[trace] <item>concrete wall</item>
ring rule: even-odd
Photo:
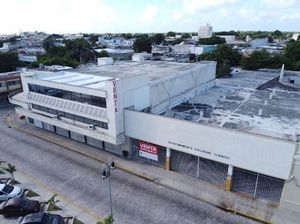
[[[198,90],[201,89],[201,85],[208,83],[215,79],[216,64],[215,62],[211,62],[207,64],[199,64],[196,69],[179,72],[170,77],[169,76],[165,78],[151,82],[150,87],[150,104],[152,108],[152,113],[160,113],[171,107],[172,107],[195,95],[199,93]]]
[[[213,127],[188,121],[181,120],[150,114],[127,110],[125,110],[125,134],[130,137],[142,140],[159,145],[205,158],[252,171],[283,179],[288,179],[290,174],[295,148],[295,143],[268,137],[246,133],[220,128]]]
[[[291,179],[285,183],[281,199],[280,207],[284,208],[298,212],[300,211],[300,146],[298,142],[296,153],[294,157],[294,163],[291,175]]]

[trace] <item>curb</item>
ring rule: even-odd
[[[117,168],[125,172],[135,176],[154,183],[160,186],[162,186],[170,189],[177,192],[185,195],[194,199],[196,199],[209,204],[226,212],[230,212],[249,219],[265,224],[272,224],[272,222],[269,222],[262,219],[234,209],[229,207],[227,207],[207,201],[189,194],[167,185],[162,183],[156,179],[148,176],[147,175],[138,173],[127,168],[122,167],[118,166]],[[97,161],[104,164],[106,161],[103,160],[92,156],[82,152],[75,150],[72,148],[58,143],[54,141],[48,139],[42,136],[37,135],[30,132],[11,123],[7,118],[11,116],[7,116],[5,119],[6,123],[13,128],[28,134],[32,136],[37,138],[42,139],[48,142],[59,146],[64,148],[68,150],[79,154],[86,157]]]
[[[72,148],[56,142],[47,138],[33,133],[17,126],[11,123],[8,119],[8,117],[5,118],[7,125],[8,125],[18,130],[26,133],[32,136],[43,140],[48,142],[59,146],[67,149],[68,150],[76,153],[86,157],[97,161],[104,164],[106,161],[102,159],[98,158],[77,150],[75,150]],[[120,166],[117,167],[117,168],[125,172],[149,181],[153,182],[156,179],[140,173],[138,173],[127,168]]]

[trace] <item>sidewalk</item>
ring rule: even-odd
[[[117,168],[131,174],[152,182],[156,184],[179,192],[208,203],[228,211],[232,212],[266,223],[281,223],[292,224],[299,223],[300,218],[300,214],[282,209],[272,206],[264,201],[243,196],[236,193],[226,191],[222,188],[199,180],[189,176],[183,175],[177,172],[167,171],[165,169],[139,161],[133,160],[127,160],[116,155],[75,141],[52,133],[42,129],[26,124],[24,120],[20,120],[15,117],[15,112],[6,118],[8,124],[12,127],[47,141],[61,146],[67,149],[96,160],[103,163],[113,158],[116,164]]]

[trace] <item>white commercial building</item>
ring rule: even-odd
[[[200,26],[198,33],[199,40],[201,38],[208,38],[212,37],[213,27],[208,24],[205,26]]]
[[[235,35],[216,35],[219,37],[225,39],[226,43],[229,44],[233,43],[237,40],[236,39]]]
[[[158,61],[144,61],[140,62],[121,62],[111,65],[100,66],[92,65],[83,66],[74,71],[53,73],[37,71],[22,73],[23,92],[12,97],[10,101],[15,104],[18,113],[27,117],[28,122],[36,126],[96,147],[123,155],[125,157],[135,158],[179,172],[222,187],[228,190],[241,193],[257,199],[262,199],[273,205],[299,212],[300,206],[300,149],[299,145],[300,123],[300,93],[272,88],[273,79],[280,74],[267,72],[242,72],[234,74],[232,78],[215,80],[216,63],[203,61],[198,63],[174,63]]]

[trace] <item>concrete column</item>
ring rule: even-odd
[[[171,159],[170,160],[171,153],[171,149],[170,148],[166,148],[166,164],[165,162],[166,170],[169,171],[170,171]]]
[[[233,166],[229,165],[228,166],[228,170],[226,182],[226,190],[229,191],[231,190],[232,182],[233,168]]]

